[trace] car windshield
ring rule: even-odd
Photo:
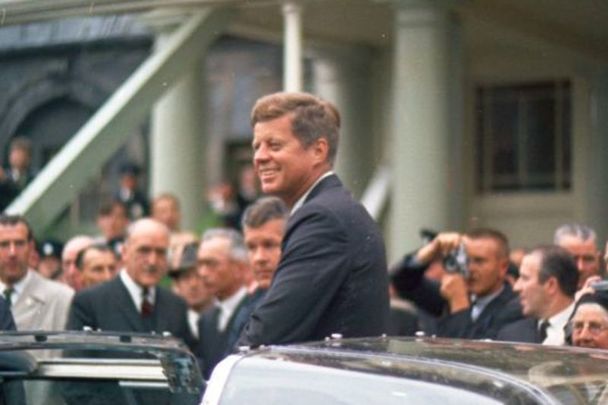
[[[453,404],[552,403],[541,395],[526,387],[495,378],[489,378],[463,369],[457,370],[446,368],[429,371],[413,363],[409,365],[410,369],[408,378],[331,368],[330,364],[311,365],[292,362],[287,363],[261,359],[246,359],[235,366],[223,391],[220,404],[225,405],[233,405],[246,403],[255,405],[288,403],[292,405],[317,404],[339,405],[344,404],[410,404],[415,403],[426,404],[430,403]]]
[[[18,377],[14,378],[3,378],[0,403],[10,405],[34,405],[109,404],[123,405],[142,404],[199,404],[200,398],[196,395],[185,393],[174,393],[170,391],[167,382],[133,380],[129,379],[82,379],[77,377],[56,379],[35,378],[37,379]]]
[[[0,404],[30,405],[55,404],[59,405],[80,404],[199,404],[203,391],[203,383],[194,358],[176,340],[132,335],[116,336],[109,334],[38,334],[33,338],[26,333],[3,334],[0,346]]]

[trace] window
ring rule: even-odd
[[[476,124],[477,190],[482,194],[496,191],[569,190],[571,186],[571,87],[568,80],[508,85],[479,86],[476,91]]]

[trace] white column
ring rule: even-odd
[[[373,144],[371,118],[371,84],[369,80],[371,73],[369,63],[371,56],[368,52],[362,49],[332,49],[316,53],[313,57],[313,93],[333,103],[337,106],[341,116],[341,126],[338,153],[334,168],[346,186],[352,191],[357,199],[361,196],[374,169]]]
[[[590,122],[590,125],[585,128],[589,133],[587,142],[581,144],[580,138],[585,136],[585,131],[575,129],[585,124],[575,125],[574,154],[585,160],[581,168],[586,181],[583,187],[575,187],[574,192],[580,192],[580,199],[585,200],[583,215],[578,216],[579,220],[595,229],[598,235],[598,247],[604,250],[608,236],[608,212],[606,208],[606,201],[608,201],[608,183],[606,176],[608,169],[608,70],[604,70],[591,79],[588,93],[575,89],[583,85],[575,86],[572,99],[575,106],[582,103],[583,107],[575,107],[575,120]],[[589,106],[585,103],[581,97],[581,93],[588,96]],[[590,108],[586,111],[581,111],[585,106]],[[574,177],[574,181],[578,181],[579,177]],[[577,148],[580,144],[583,148]]]
[[[203,76],[204,70],[202,60],[198,60],[190,70],[179,79],[156,104],[153,110],[151,134],[151,177],[150,175],[152,197],[164,192],[173,193],[179,198],[182,210],[182,230],[195,230],[201,220],[204,208],[203,196],[205,187],[204,164],[204,143],[206,139],[204,121],[205,106],[203,100]],[[157,46],[162,46],[165,37],[162,33],[157,40]]]
[[[295,2],[289,2],[283,3],[284,31],[284,81],[283,86],[285,91],[301,91],[303,78],[302,57],[302,24],[301,20],[302,14],[302,9],[300,5]]]
[[[418,247],[421,242],[417,232],[425,226],[439,231],[450,229],[451,205],[454,191],[449,183],[451,171],[459,169],[451,166],[450,139],[453,116],[450,112],[450,102],[454,99],[449,80],[460,80],[459,76],[453,79],[450,67],[450,12],[433,1],[400,0],[395,2],[396,13],[395,20],[393,67],[393,87],[391,153],[391,164],[393,171],[390,242],[393,260],[407,251]]]

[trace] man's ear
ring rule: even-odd
[[[508,258],[502,258],[500,264],[500,275],[503,279],[506,277],[509,266],[509,262],[510,263]]]
[[[319,138],[315,140],[311,146],[315,163],[323,163],[328,160],[329,146],[328,142],[326,138]]]
[[[553,276],[551,276],[545,281],[544,285],[546,290],[547,289],[549,292],[553,292],[559,289],[557,278]]]

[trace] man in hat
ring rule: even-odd
[[[144,193],[139,190],[138,181],[140,169],[136,164],[129,163],[122,166],[120,172],[120,184],[119,189],[115,196],[115,198],[126,204],[129,217],[132,221],[148,215],[149,211],[149,206],[148,201]]]
[[[202,312],[209,308],[213,301],[213,295],[205,285],[202,278],[199,274],[197,268],[197,258],[198,242],[188,243],[174,248],[172,264],[169,274],[173,281],[173,290],[186,301],[188,308],[188,323],[191,331],[194,337],[198,338],[199,334],[198,323]]]
[[[38,249],[39,261],[37,269],[40,274],[44,277],[53,280],[64,282],[64,277],[61,265],[61,254],[64,246],[59,241],[51,239],[42,241],[38,245]]]
[[[584,294],[579,300],[576,306],[573,317],[571,321],[572,341],[573,345],[583,347],[604,349],[608,349],[608,291],[595,291],[597,292]]]

